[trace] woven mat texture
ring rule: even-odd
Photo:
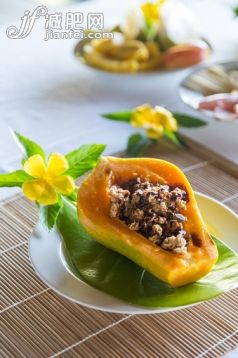
[[[0,357],[54,357],[58,356],[66,358],[73,357],[108,357],[155,357],[168,358],[219,357],[238,345],[238,290],[233,291],[219,298],[188,309],[164,314],[142,315],[123,315],[92,310],[70,302],[60,297],[45,285],[35,274],[29,261],[27,244],[29,236],[37,220],[37,214],[34,205],[21,196],[15,196],[0,204],[0,306],[1,314],[0,327],[1,331],[0,342]],[[158,152],[149,153],[154,157],[158,156],[171,161],[180,166],[185,172],[195,190],[213,196],[238,212],[238,184],[237,179],[216,168],[211,161],[205,161],[193,154],[171,150],[167,148],[160,148]]]

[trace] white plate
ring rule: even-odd
[[[82,281],[72,273],[68,267],[62,251],[60,237],[56,230],[53,230],[49,233],[38,223],[31,236],[29,242],[29,253],[32,264],[39,277],[51,288],[59,294],[72,301],[94,309],[112,312],[132,314],[161,313],[175,310],[175,308],[158,308],[154,309],[133,305],[118,299],[94,288]],[[238,242],[237,238],[238,226],[238,216],[227,207],[215,200],[203,194],[195,193],[200,210],[211,234],[219,237],[238,253]],[[184,308],[180,306],[178,309]]]

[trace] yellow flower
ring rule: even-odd
[[[69,167],[68,163],[66,159],[63,155],[56,153],[52,153],[49,158],[46,166],[42,157],[38,154],[31,156],[24,164],[24,171],[28,174],[35,178],[35,180],[28,181],[24,183],[22,187],[24,195],[31,200],[36,201],[40,204],[47,205],[51,205],[57,203],[58,199],[58,193],[63,194],[67,196],[73,192],[75,188],[75,184],[73,178],[65,174]]]
[[[163,107],[157,106],[154,108],[147,104],[145,104],[136,108],[133,114],[131,121],[131,125],[135,127],[140,127],[145,129],[148,137],[152,139],[158,139],[164,134],[164,130],[173,131],[173,132],[177,130],[177,124],[176,120],[171,113]]]
[[[147,2],[141,5],[141,9],[143,13],[145,18],[150,24],[152,23],[156,23],[160,21],[160,6],[167,0],[159,0],[155,2]]]

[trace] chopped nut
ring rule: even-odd
[[[166,222],[166,218],[161,216],[159,217],[158,218],[158,223],[161,224],[165,224]]]
[[[185,239],[180,235],[176,235],[178,236],[172,236],[165,238],[161,245],[163,249],[170,250],[179,253],[183,253],[187,252],[187,243]]]
[[[139,227],[139,222],[131,222],[133,223],[129,224],[128,228],[129,226],[129,229],[136,231],[138,231]]]
[[[137,191],[133,194],[132,195],[131,204],[134,205],[139,203],[141,195],[137,192],[140,190]]]
[[[137,209],[132,213],[132,217],[136,220],[142,220],[144,216],[144,211],[139,209]]]
[[[160,209],[161,213],[166,213],[167,209],[167,206],[165,202],[163,201],[161,202],[160,203]]]
[[[110,190],[109,190],[111,202],[110,215],[115,218],[115,217],[119,217],[121,209],[129,199],[130,192],[127,190],[123,190],[123,189],[119,187],[114,185],[115,186],[111,186]]]
[[[147,238],[154,243],[159,243],[160,241],[157,235],[154,235]]]
[[[181,189],[177,187],[171,192],[172,196],[174,196],[179,198],[183,198],[184,196],[185,194],[186,196],[186,192]]]
[[[153,206],[152,210],[153,208],[154,212],[158,213],[157,212],[164,214],[167,212],[167,207],[166,203],[162,201],[163,202],[158,202],[157,200],[157,203],[154,205]]]
[[[123,189],[115,185],[110,188],[110,193],[111,201],[113,202],[122,201],[130,195],[130,192],[127,190],[123,190]]]
[[[187,219],[185,215],[181,214],[181,210],[185,211],[187,206],[187,193],[179,187],[171,187],[168,185],[154,184],[145,179],[137,178],[125,183],[121,186],[113,185],[109,190],[111,203],[110,212],[111,217],[117,218],[126,224],[130,229],[139,233],[155,244],[161,246],[162,248],[179,254],[187,251],[187,242],[186,238],[187,234],[184,229],[183,224]]]
[[[183,227],[181,223],[175,220],[171,220],[169,223],[169,227],[172,232],[176,231],[177,230],[181,230]]]
[[[162,227],[158,224],[156,224],[152,226],[152,231],[153,233],[158,235],[161,236],[163,231]]]
[[[115,218],[116,217],[118,216],[119,210],[119,205],[115,203],[112,203],[110,210],[110,213],[111,217]]]
[[[177,205],[179,210],[183,210],[186,209],[187,204],[186,203],[184,200],[178,199],[177,198],[176,203]]]

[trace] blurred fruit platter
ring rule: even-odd
[[[197,29],[193,16],[185,5],[178,3],[176,4],[160,0],[153,3],[148,1],[137,8],[133,8],[127,15],[120,24],[109,30],[107,34],[112,34],[112,38],[105,37],[97,38],[97,33],[95,33],[95,39],[91,31],[85,32],[85,38],[78,43],[75,49],[75,55],[84,63],[89,66],[106,71],[121,73],[132,73],[148,71],[154,71],[162,69],[175,69],[187,67],[200,63],[208,57],[211,52],[211,47]]]

